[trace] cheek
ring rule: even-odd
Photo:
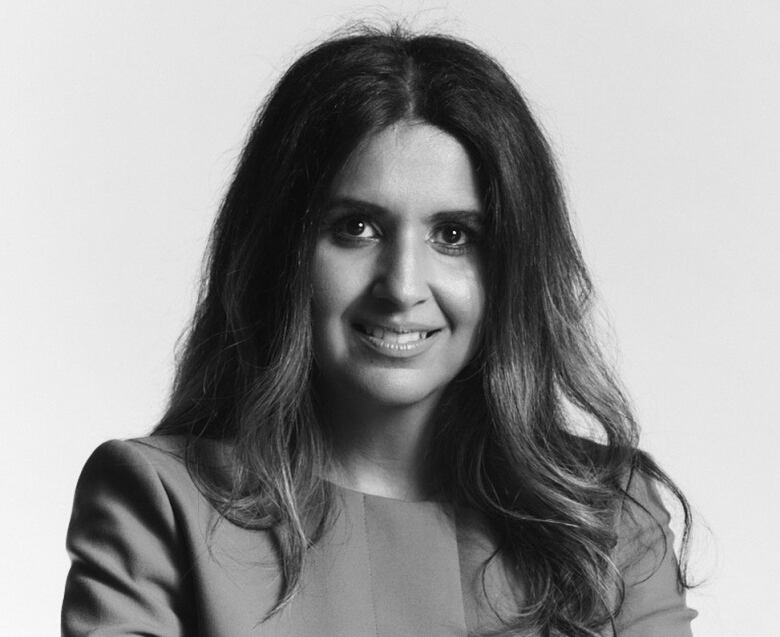
[[[315,332],[324,330],[328,324],[340,318],[359,294],[360,283],[356,278],[356,268],[331,250],[325,249],[319,249],[312,264],[312,310],[313,328]]]
[[[332,304],[333,297],[337,292],[337,286],[335,285],[336,273],[332,267],[330,261],[321,254],[322,250],[318,249],[313,260],[311,269],[312,291],[312,304],[314,311],[320,313]]]
[[[465,360],[469,361],[475,357],[480,349],[483,337],[483,322],[485,311],[485,291],[481,281],[477,281],[466,290],[460,300],[462,337],[464,341],[465,355]]]
[[[332,261],[317,254],[312,264],[311,290],[312,294],[311,305],[311,315],[314,359],[317,366],[321,368],[328,368],[339,355],[341,348],[337,330],[338,320],[342,312],[343,302],[341,295],[343,288],[339,284],[338,268],[334,267]]]
[[[455,329],[479,331],[485,310],[485,289],[482,279],[482,273],[480,267],[471,267],[461,272],[455,277],[450,277],[448,285],[443,285],[441,289],[441,302]]]

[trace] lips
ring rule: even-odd
[[[389,350],[400,351],[408,351],[415,350],[440,331],[440,328],[435,328],[423,326],[412,326],[396,327],[367,324],[355,324],[354,327],[376,346]]]
[[[410,343],[427,338],[430,334],[437,330],[422,330],[398,329],[369,325],[357,325],[357,329],[370,336],[385,341],[389,343],[402,344]]]

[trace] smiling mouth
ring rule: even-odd
[[[440,329],[426,330],[408,330],[382,327],[371,325],[355,324],[355,328],[360,332],[386,347],[402,349],[406,347],[412,347],[416,344],[429,338],[440,331]]]

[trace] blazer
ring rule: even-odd
[[[483,574],[481,566],[497,547],[488,527],[477,514],[439,502],[405,502],[335,487],[339,512],[321,540],[308,550],[300,590],[287,607],[263,621],[278,599],[282,576],[272,533],[246,529],[222,519],[196,486],[183,461],[184,439],[170,435],[103,443],[88,459],[77,485],[66,545],[73,562],[66,581],[62,613],[62,634],[66,637],[123,635],[225,637],[240,636],[297,637],[320,636],[355,637],[454,637],[500,626],[499,616],[516,610],[523,597],[522,574],[518,578],[501,558],[491,561]],[[635,522],[641,518],[621,520],[615,560],[621,567],[626,583],[625,601],[615,627],[621,637],[690,637],[690,621],[695,617],[675,583],[676,566],[668,515],[650,481],[640,478],[631,491],[662,525]],[[201,460],[218,465],[219,450],[215,445]]]

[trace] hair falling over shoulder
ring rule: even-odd
[[[443,402],[435,447],[443,488],[452,501],[474,508],[488,518],[501,538],[501,549],[527,577],[525,607],[505,623],[511,634],[595,635],[615,617],[622,599],[622,580],[613,558],[617,519],[632,502],[629,476],[638,471],[668,487],[681,504],[685,516],[678,582],[685,586],[685,549],[690,518],[685,496],[652,460],[637,449],[638,431],[627,401],[588,327],[592,287],[572,231],[550,150],[517,87],[497,62],[474,46],[447,36],[409,34],[398,28],[385,32],[365,29],[327,41],[302,56],[285,73],[258,114],[213,229],[201,295],[181,353],[169,408],[154,433],[223,440],[230,444],[233,472],[230,480],[221,482],[192,460],[188,464],[199,485],[228,520],[246,527],[272,530],[277,540],[284,584],[275,612],[285,606],[296,592],[307,548],[326,525],[331,505],[327,483],[319,478],[328,461],[328,439],[318,413],[311,343],[310,266],[320,210],[334,177],[363,138],[403,119],[428,122],[453,136],[466,148],[475,167],[487,215],[487,308],[482,345],[477,359],[455,380]],[[589,436],[577,435],[570,413],[584,417],[593,429]]]

